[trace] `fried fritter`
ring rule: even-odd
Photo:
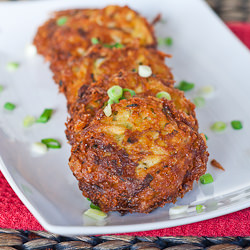
[[[46,60],[50,61],[55,60],[66,60],[70,56],[78,57],[84,55],[92,44],[91,39],[96,38],[99,42],[105,46],[113,45],[117,43],[124,45],[135,46],[156,47],[156,39],[155,39],[152,26],[142,17],[137,13],[126,6],[122,7],[118,6],[107,6],[106,8],[100,9],[74,9],[55,12],[52,18],[39,28],[34,40],[34,44],[36,45],[38,52],[44,56]],[[64,18],[62,23],[60,18]]]
[[[174,80],[171,72],[164,62],[167,55],[156,50],[156,42],[152,26],[140,15],[127,7],[109,6],[103,9],[76,9],[56,12],[53,17],[40,27],[34,40],[38,53],[42,54],[51,64],[51,69],[54,74],[54,79],[59,85],[60,91],[64,93],[68,102],[68,110],[71,116],[68,120],[66,134],[72,147],[69,165],[73,173],[79,182],[79,186],[85,196],[89,198],[105,212],[116,211],[123,213],[130,213],[135,212],[148,213],[156,208],[175,201],[191,189],[195,180],[205,173],[208,155],[205,137],[198,133],[198,125],[193,104],[185,98],[183,92],[178,90],[173,87]],[[118,103],[112,105],[112,114],[108,118],[103,111],[109,98],[107,94],[108,89],[115,85],[135,91],[136,95],[132,97],[129,91],[125,92],[122,100]],[[153,74],[146,78],[140,77],[137,72],[139,65],[147,65],[151,67]],[[163,91],[167,92],[171,95],[171,100],[156,98],[156,94]]]
[[[167,80],[173,80],[172,74],[169,68],[165,64],[165,58],[167,55],[154,49],[138,48],[110,49],[99,46],[93,46],[88,54],[82,58],[76,59],[72,57],[65,63],[64,61],[58,60],[52,63],[51,68],[54,74],[54,80],[60,85],[60,91],[64,93],[67,99],[69,111],[71,114],[70,107],[77,99],[78,95],[78,91],[83,84],[89,84],[94,81],[97,81],[101,79],[107,79],[114,74],[118,73],[121,69],[130,72],[137,71],[139,64],[147,65],[151,67],[153,74]]]
[[[201,175],[205,173],[207,159],[206,144],[202,136],[185,121],[182,111],[176,109],[172,101],[150,97],[136,97],[122,100],[117,104],[112,104],[112,114],[109,118],[104,114],[103,109],[99,110],[89,126],[80,132],[81,142],[72,146],[72,153],[69,164],[72,171],[79,182],[79,186],[85,196],[89,198],[105,212],[116,211],[123,213],[133,212],[148,213],[156,208],[171,202],[175,202],[178,197],[182,197],[188,191],[192,189],[193,181],[198,180]]]
[[[123,88],[134,90],[137,96],[142,97],[153,96],[155,97],[158,92],[164,91],[169,93],[176,109],[184,112],[178,113],[183,117],[179,117],[189,126],[197,130],[198,126],[194,109],[195,107],[193,103],[186,99],[182,91],[179,90],[172,87],[172,82],[165,81],[155,75],[147,78],[140,77],[137,72],[128,72],[120,71],[119,73],[106,80],[100,80],[89,85],[83,85],[79,91],[79,99],[72,107],[72,115],[68,122],[66,134],[70,143],[73,144],[77,141],[81,141],[81,137],[77,136],[89,123],[99,109],[102,108],[109,98],[107,94],[107,90],[114,85],[118,85]],[[130,96],[129,92],[125,92],[125,95],[128,99]]]

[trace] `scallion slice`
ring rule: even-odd
[[[36,55],[37,54],[37,50],[35,46],[32,44],[28,44],[25,49],[26,54],[28,57],[32,57]]]
[[[242,121],[235,120],[233,121],[231,121],[231,125],[233,129],[238,130],[242,129],[243,127],[242,123],[240,122]]]
[[[51,138],[44,138],[46,139],[42,139],[41,142],[47,146],[48,148],[52,148],[56,149],[57,148],[61,148],[61,144],[55,139]]]
[[[162,91],[163,92],[158,92],[156,95],[156,97],[161,99],[162,98],[169,100],[171,100],[171,96],[168,92]]]
[[[45,154],[48,150],[47,146],[44,144],[40,142],[36,142],[32,144],[31,147],[32,152],[40,154]]]
[[[17,70],[19,68],[20,64],[16,62],[9,62],[6,67],[9,72],[13,72]]]
[[[160,37],[156,40],[158,40],[158,45],[162,45],[171,46],[173,43],[173,39],[170,37],[168,37],[164,38]]]
[[[8,102],[7,101],[4,105],[4,107],[6,110],[10,110],[11,111],[15,109],[16,107],[16,105],[12,103]]]
[[[0,94],[4,89],[4,88],[1,84],[0,87]]]
[[[203,184],[208,184],[213,182],[214,181],[212,175],[209,173],[207,173],[203,175],[200,177],[200,182]]]
[[[197,213],[201,213],[203,210],[203,205],[196,205],[196,211]]]
[[[139,76],[143,77],[147,78],[145,77],[150,77],[152,74],[152,70],[150,66],[144,65],[139,65],[138,70],[138,72]]]
[[[66,16],[65,16],[58,18],[56,21],[57,25],[59,26],[63,26],[65,23],[66,25],[66,23],[68,19]]]
[[[197,108],[201,108],[205,106],[205,99],[202,97],[195,97],[193,100],[194,103]]]
[[[103,111],[106,116],[109,117],[112,115],[112,110],[111,105],[109,102],[108,104],[104,109]]]
[[[100,207],[96,205],[91,202],[90,207],[90,208],[94,209],[99,210],[101,211]]]
[[[98,39],[94,37],[91,38],[91,42],[94,46],[95,45],[100,43]]]
[[[117,43],[113,44],[103,44],[103,47],[110,48],[123,48],[124,46],[124,45],[120,43]]]
[[[48,121],[50,118],[53,112],[53,109],[45,109],[42,114],[37,120],[36,122],[40,123],[44,123],[48,122]]]
[[[185,81],[181,81],[177,87],[176,88],[183,91],[188,91],[194,88],[196,86],[194,85],[196,84]]]
[[[30,115],[26,116],[23,120],[23,127],[29,127],[33,125],[35,123],[36,119],[34,116],[31,116]]]
[[[198,91],[199,95],[205,98],[208,98],[213,96],[215,91],[215,90],[214,86],[210,85],[208,85],[201,87]]]
[[[136,95],[135,91],[134,91],[130,89],[124,88],[123,90],[123,94],[125,92],[129,92],[130,93],[132,97]]]
[[[173,43],[173,39],[171,37],[167,37],[166,39],[165,37],[165,43],[167,46],[171,46]]]
[[[88,208],[88,210],[84,212],[84,216],[85,215],[93,219],[98,220],[104,220],[107,216],[107,214],[99,210],[90,208],[89,210]]]
[[[116,85],[112,87],[107,91],[107,93],[110,99],[115,100],[113,101],[118,100],[122,97],[123,93],[123,89],[119,86]]]
[[[221,132],[225,130],[227,126],[225,122],[219,121],[217,122],[216,122],[211,126],[211,130],[215,132]]]
[[[189,206],[187,205],[183,205],[179,206],[175,206],[170,208],[169,211],[169,215],[172,216],[170,215],[175,215],[182,214],[186,212]]]

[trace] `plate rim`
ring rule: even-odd
[[[70,235],[74,235],[78,234],[83,235],[106,234],[123,233],[130,233],[134,232],[155,230],[174,227],[199,222],[217,217],[235,212],[246,208],[250,206],[250,200],[247,200],[236,203],[222,209],[212,211],[204,213],[198,214],[196,216],[184,217],[178,219],[172,220],[167,220],[160,222],[156,222],[142,223],[130,225],[123,225],[101,226],[60,226],[54,225],[48,222],[29,201],[19,188],[13,179],[6,166],[0,156],[0,169],[2,173],[13,190],[19,198],[27,208],[38,221],[44,229],[50,232],[58,234]],[[238,190],[235,192],[239,192],[242,190]]]

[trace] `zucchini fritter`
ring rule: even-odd
[[[66,64],[63,60],[58,60],[51,65],[51,68],[54,74],[54,80],[59,83],[60,89],[65,95],[67,99],[69,111],[71,114],[70,107],[77,99],[78,95],[78,91],[83,84],[86,84],[103,79],[107,79],[114,74],[118,73],[121,70],[130,72],[137,71],[139,65],[141,64],[150,66],[154,74],[166,80],[172,80],[172,86],[174,82],[172,74],[170,70],[164,62],[167,55],[154,49],[138,48],[111,49],[100,46],[93,46],[87,55],[78,59],[74,57],[69,58]]]
[[[99,42],[105,45],[113,45],[117,43],[124,45],[136,46],[155,47],[156,45],[156,39],[155,39],[152,26],[142,17],[137,13],[126,6],[125,7],[115,6],[107,6],[106,8],[100,9],[74,9],[55,12],[52,18],[39,28],[34,40],[34,44],[36,45],[38,52],[44,56],[46,60],[50,61],[55,60],[66,60],[70,56],[74,56],[78,57],[84,55],[92,44],[91,41],[92,38],[97,38]],[[57,25],[60,18],[65,18],[65,23]]]
[[[193,181],[198,179],[206,170],[207,155],[205,142],[201,135],[189,126],[182,118],[181,111],[176,109],[171,101],[149,97],[140,98],[135,97],[127,100],[122,100],[117,104],[112,104],[112,114],[109,118],[104,114],[102,109],[98,111],[96,115],[87,128],[81,131],[81,142],[73,145],[69,165],[79,182],[79,186],[85,196],[90,198],[93,203],[99,206],[103,212],[116,211],[123,213],[133,212],[148,213],[154,209],[167,203],[174,202],[192,188]]]

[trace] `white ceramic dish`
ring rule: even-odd
[[[208,219],[242,209],[250,206],[250,184],[249,180],[250,172],[250,117],[249,113],[250,103],[249,95],[250,91],[250,53],[213,13],[203,1],[197,0],[157,0],[146,3],[142,0],[132,1],[100,1],[96,0],[88,1],[45,1],[0,3],[0,84],[4,85],[5,89],[0,95],[0,107],[7,101],[16,102],[17,108],[12,112],[8,112],[0,108],[0,165],[3,173],[16,193],[45,229],[55,233],[64,234],[97,234],[127,232],[155,229],[180,225]],[[57,86],[53,82],[51,73],[41,57],[37,56],[29,59],[25,54],[25,46],[31,42],[38,26],[46,20],[49,12],[59,9],[79,7],[101,7],[111,3],[128,4],[150,20],[160,12],[167,23],[157,25],[156,32],[158,36],[173,36],[173,46],[165,51],[173,54],[173,58],[166,61],[172,68],[177,81],[183,79],[196,83],[196,89],[201,86],[211,84],[217,88],[214,98],[207,100],[207,104],[204,108],[197,110],[200,126],[200,131],[204,132],[209,136],[208,145],[211,159],[215,158],[225,167],[225,173],[208,165],[208,170],[214,177],[215,183],[203,186],[195,183],[193,190],[176,204],[206,204],[206,210],[198,215],[192,207],[184,214],[170,218],[168,212],[170,204],[147,215],[137,214],[120,216],[116,213],[111,213],[105,225],[96,225],[82,218],[83,211],[89,207],[89,202],[83,198],[73,177],[67,165],[70,149],[66,141],[64,133],[64,123],[67,117],[65,96],[58,94]],[[30,151],[30,144],[46,137],[58,138],[62,143],[63,147],[59,150],[50,150],[46,155],[38,157],[33,156]],[[43,109],[50,107],[57,110],[48,124],[38,124],[26,129],[22,128],[22,120],[27,115],[39,116]],[[208,129],[212,123],[219,120],[229,123],[236,118],[243,121],[244,129],[237,131],[228,126],[227,130],[221,134],[215,134]],[[16,71],[11,73],[6,71],[5,67],[8,61],[20,61],[20,68]]]

